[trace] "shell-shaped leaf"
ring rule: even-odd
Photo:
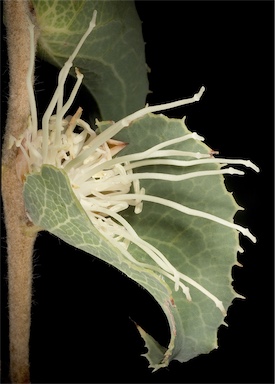
[[[145,63],[145,50],[141,28],[141,24],[133,1],[123,1],[65,0],[61,1],[39,0],[32,0],[40,32],[38,54],[44,59],[58,67],[62,67],[67,59],[71,55],[87,28],[92,17],[93,11],[97,10],[96,27],[85,42],[74,61],[74,65],[84,74],[84,84],[97,102],[102,118],[106,120],[112,119],[116,121],[138,109],[144,106],[148,90],[147,69]]]
[[[206,295],[194,287],[190,286],[192,301],[188,301],[181,290],[175,291],[174,283],[159,274],[133,264],[120,253],[113,243],[107,241],[94,227],[76,197],[65,172],[52,166],[44,165],[40,173],[28,175],[24,187],[24,196],[27,211],[34,223],[74,246],[98,257],[117,268],[150,292],[160,305],[167,317],[170,328],[171,338],[168,348],[163,347],[142,329],[137,327],[148,348],[147,357],[152,368],[156,369],[166,366],[174,359],[184,362],[202,353],[207,353],[217,346],[217,331],[224,319],[224,315]],[[226,310],[237,295],[233,290],[232,285],[231,269],[235,262],[239,243],[237,230],[229,228],[207,219],[184,214],[167,207],[144,201],[143,211],[137,215],[130,208],[120,213],[132,226],[140,237],[158,248],[177,269],[197,282],[223,302]],[[223,176],[214,175],[194,178],[182,181],[141,180],[141,184],[148,194],[170,199],[186,206],[213,214],[231,222],[239,207],[230,193],[225,188]],[[119,155],[143,151],[156,144],[190,133],[186,127],[183,120],[169,119],[164,116],[150,114],[135,121],[116,136],[129,144]],[[210,169],[221,169],[217,164],[205,164],[180,168],[158,165],[154,166],[155,172],[180,173]],[[172,149],[204,153],[209,153],[209,147],[193,138],[171,146]],[[138,260],[149,264],[153,262],[144,251],[131,243],[128,250]]]

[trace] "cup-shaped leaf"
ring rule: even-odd
[[[133,262],[124,255],[122,248],[117,246],[116,240],[109,240],[94,226],[77,197],[67,173],[62,169],[47,165],[43,165],[40,172],[28,175],[24,187],[24,195],[27,212],[34,223],[72,245],[100,258],[121,271],[148,290],[160,305],[167,317],[170,328],[171,338],[168,348],[164,348],[142,329],[138,328],[148,347],[147,357],[152,368],[156,369],[168,365],[171,360],[186,361],[202,353],[207,353],[217,346],[217,330],[223,322],[227,309],[237,295],[232,288],[232,266],[236,263],[239,244],[239,232],[233,221],[234,216],[239,208],[232,195],[227,190],[224,183],[224,176],[217,173],[225,166],[211,160],[192,163],[194,165],[177,166],[161,161],[133,168],[133,173],[143,175],[140,180],[140,186],[145,189],[143,208],[137,215],[131,206],[118,214],[129,223],[140,238],[159,250],[176,269],[190,290],[191,301],[182,289],[175,290],[175,282],[168,278],[166,274],[154,269],[155,263],[144,250],[134,240],[129,243],[128,251],[138,263]],[[114,138],[129,143],[115,158],[145,151],[160,143],[190,134],[183,120],[171,119],[161,115],[150,114],[134,121]],[[169,150],[185,152],[185,161],[194,160],[191,154],[199,154],[203,158],[211,153],[210,148],[195,138],[169,145]],[[164,180],[149,176],[156,173],[170,175],[195,175],[181,180]],[[191,211],[181,211],[159,203],[165,200],[175,202],[179,206],[188,207]],[[200,211],[218,217],[229,225],[195,214]],[[154,196],[162,200],[155,202],[147,196]],[[171,152],[173,159],[178,160],[177,152]],[[207,171],[214,174],[202,173]]]

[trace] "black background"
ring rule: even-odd
[[[249,158],[261,168],[261,174],[248,170],[245,177],[227,177],[228,190],[233,191],[237,202],[246,209],[238,213],[236,219],[241,224],[249,227],[259,240],[255,245],[245,238],[240,240],[246,252],[238,257],[243,267],[233,269],[234,287],[247,300],[235,300],[226,319],[229,327],[221,327],[218,333],[219,348],[207,355],[202,355],[184,364],[172,362],[168,368],[152,374],[147,367],[147,360],[139,355],[145,352],[142,342],[129,316],[156,335],[165,343],[169,336],[162,313],[147,293],[110,266],[65,244],[47,233],[38,235],[34,256],[34,284],[31,337],[31,374],[33,383],[129,382],[236,383],[269,383],[273,382],[273,196],[273,102],[273,33],[274,7],[272,1],[191,1],[137,1],[136,6],[143,24],[147,62],[152,71],[149,77],[150,89],[154,92],[148,96],[148,103],[154,104],[191,96],[204,84],[207,91],[199,103],[166,113],[173,118],[187,115],[187,124],[190,129],[203,135],[211,148],[218,150],[223,157]],[[5,231],[2,227],[2,317],[2,381],[6,381],[8,364],[6,257]],[[49,75],[57,71],[38,60],[37,78],[37,97],[45,104]],[[8,92],[4,41],[2,45],[2,125],[5,119],[6,103]]]

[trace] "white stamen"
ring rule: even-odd
[[[55,131],[55,138],[54,142],[56,146],[60,146],[61,144],[61,130],[58,128],[62,126],[62,120],[65,114],[71,106],[74,100],[82,82],[83,76],[79,71],[78,68],[75,68],[76,75],[77,79],[77,81],[74,86],[69,98],[62,108],[57,112],[56,116],[56,120],[55,124],[57,128]]]
[[[120,195],[119,198],[122,199],[141,199],[144,201],[148,201],[166,206],[174,209],[181,212],[189,215],[201,217],[218,223],[233,229],[235,229],[242,233],[245,236],[249,238],[252,242],[256,243],[256,238],[252,235],[248,229],[236,224],[232,223],[228,221],[211,214],[201,211],[189,208],[173,201],[161,198],[156,196],[144,195],[130,194],[125,195]],[[118,196],[112,196],[112,200],[116,200]]]
[[[88,36],[92,31],[96,25],[95,23],[96,19],[97,11],[93,11],[93,17],[91,21],[87,30],[80,40],[76,48],[73,53],[66,62],[61,70],[59,74],[59,80],[57,88],[47,109],[42,119],[43,141],[43,151],[42,149],[43,162],[46,163],[47,156],[48,150],[48,144],[49,124],[49,120],[52,114],[61,93],[63,95],[64,84],[67,77],[69,73],[69,71],[73,64],[73,61],[80,49],[84,42]],[[59,103],[61,104],[61,100]]]
[[[100,146],[118,133],[124,128],[130,125],[130,123],[139,118],[142,117],[151,112],[152,113],[157,111],[169,109],[169,106],[173,105],[171,108],[174,106],[178,106],[192,103],[198,100],[194,100],[195,95],[193,98],[181,100],[177,102],[169,103],[161,105],[153,106],[144,108],[134,113],[112,125],[107,129],[98,135],[93,141],[93,145],[90,146],[90,148],[83,152],[79,158],[72,161],[66,165],[65,170],[68,172],[72,167],[76,167],[78,163],[82,162],[92,153]],[[184,139],[192,138],[196,140],[205,140],[195,132],[190,134],[188,138],[185,137],[189,135],[184,136]],[[161,147],[161,143],[154,147]],[[200,88],[204,90],[204,86]],[[172,140],[177,140],[176,138]]]
[[[106,168],[110,168],[114,165],[120,163],[125,163],[131,161],[142,159],[146,159],[152,157],[177,156],[192,156],[199,157],[197,156],[206,157],[210,156],[207,154],[200,154],[196,153],[196,154],[188,152],[173,150],[160,151],[162,148],[191,139],[203,140],[205,139],[195,133],[192,133],[170,140],[164,142],[156,145],[143,152],[138,153],[134,153],[130,155],[121,156],[121,157],[113,159],[98,166],[90,170],[86,170],[85,175],[80,176],[78,182],[80,183],[86,180],[99,172],[100,172]],[[69,166],[64,167],[68,172]]]
[[[198,160],[190,160],[186,161],[182,160],[163,160],[159,159],[145,160],[134,162],[132,162],[126,166],[126,169],[133,169],[139,167],[147,166],[152,165],[162,165],[185,166],[191,166],[212,163],[219,164],[223,164],[223,166],[230,164],[236,164],[243,165],[247,167],[252,168],[254,171],[259,172],[259,168],[249,160],[235,159],[213,158]]]

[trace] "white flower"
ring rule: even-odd
[[[166,206],[186,214],[208,219],[237,230],[255,242],[255,238],[248,229],[208,213],[192,209],[170,200],[146,194],[146,190],[142,186],[142,180],[147,178],[154,179],[175,181],[212,175],[231,174],[243,174],[243,172],[232,167],[224,168],[229,164],[240,164],[258,171],[258,167],[248,160],[232,160],[213,157],[213,153],[206,154],[177,151],[177,160],[174,159],[175,151],[168,148],[173,144],[190,140],[204,140],[198,134],[192,133],[158,144],[143,152],[120,156],[115,156],[127,144],[112,139],[118,132],[137,119],[151,112],[161,111],[198,101],[204,92],[204,86],[191,98],[157,106],[148,106],[114,123],[97,135],[86,122],[81,119],[82,108],[79,108],[73,116],[66,116],[81,84],[83,76],[76,67],[77,81],[67,101],[63,104],[64,85],[73,61],[86,38],[95,27],[96,11],[93,17],[88,29],[84,35],[73,53],[60,71],[56,90],[42,119],[42,129],[38,129],[36,108],[32,84],[32,77],[34,58],[34,51],[32,47],[32,63],[27,80],[31,110],[31,115],[25,135],[17,140],[11,137],[11,144],[15,143],[22,151],[26,164],[27,173],[39,172],[43,164],[50,164],[65,171],[69,177],[73,191],[96,229],[117,247],[124,256],[132,262],[174,281],[175,285],[175,290],[182,289],[187,299],[191,300],[189,289],[184,282],[193,286],[208,296],[225,315],[225,310],[221,301],[192,279],[175,269],[161,252],[149,243],[140,238],[133,228],[119,213],[130,206],[134,206],[135,214],[139,214],[143,208],[143,201],[148,201]],[[221,164],[223,168],[175,175],[168,173],[143,173],[137,172],[141,166],[148,166],[158,164],[180,167],[213,163]],[[151,258],[155,261],[155,266],[139,262],[129,253],[128,247],[131,242],[140,248]],[[30,32],[33,39],[33,26],[30,26]],[[193,160],[184,160],[187,156]]]

